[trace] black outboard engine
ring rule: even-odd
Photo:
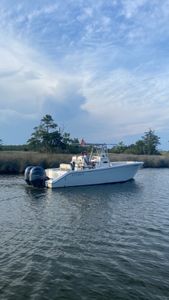
[[[45,172],[45,171],[42,167],[38,166],[30,166],[25,169],[25,173],[24,178],[25,176],[25,180],[29,186],[30,185],[31,185],[35,187],[45,187],[45,181],[47,178]]]
[[[32,166],[28,166],[25,170],[24,174],[24,178],[27,184],[30,185],[31,185],[31,183],[29,179],[30,170],[34,167]]]
[[[37,187],[44,187],[45,185],[45,178],[46,180],[45,172],[43,168],[39,166],[34,166],[36,167],[31,168],[29,176],[30,183],[34,186]]]

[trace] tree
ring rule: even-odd
[[[51,115],[47,114],[41,119],[41,125],[45,132],[50,133],[48,132],[52,129],[56,129],[58,126],[54,121]]]
[[[115,146],[111,149],[111,152],[118,153],[123,153],[142,154],[146,154],[150,155],[155,154],[160,154],[157,148],[160,143],[160,139],[151,128],[149,131],[145,132],[145,135],[139,140],[134,144],[127,146],[122,142],[120,142]]]
[[[134,144],[129,145],[126,151],[124,152],[126,153],[139,154],[137,155],[141,154],[144,154],[145,149],[145,145],[143,140],[139,140]]]
[[[31,136],[31,137],[27,142],[30,148],[34,149],[35,150],[48,151],[52,151],[58,147],[60,147],[62,143],[62,136],[59,128],[57,129],[58,126],[54,121],[51,115],[47,114],[41,119],[40,125],[35,127],[34,126],[34,131]]]
[[[122,141],[120,142],[111,149],[112,152],[115,153],[124,153],[127,148],[127,147]]]
[[[2,143],[3,145],[2,139],[0,139],[0,151],[2,148]]]
[[[28,145],[31,149],[36,150],[51,152],[59,150],[70,151],[71,149],[71,145],[73,141],[70,137],[69,133],[64,132],[64,130],[58,127],[58,126],[54,121],[51,115],[47,114],[41,119],[40,125],[35,127],[34,126],[34,131],[31,136],[31,137],[27,142]]]
[[[159,150],[158,152],[157,147],[160,143],[160,137],[159,137],[155,134],[154,130],[150,129],[148,130],[150,131],[145,132],[145,134],[142,138],[142,140],[144,144],[144,154],[152,155],[153,154],[159,154]]]

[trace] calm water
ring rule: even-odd
[[[143,300],[169,299],[169,169],[144,169],[139,171],[134,181],[122,184],[109,185],[92,187],[62,189],[58,190],[34,189],[26,186],[21,177],[0,177],[0,300],[40,300],[47,299],[51,300],[58,299],[78,300],[85,299],[116,299]]]

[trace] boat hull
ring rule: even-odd
[[[46,186],[49,188],[67,187],[76,186],[94,185],[111,183],[124,182],[131,180],[135,175],[138,170],[142,165],[144,163],[140,162],[124,162],[126,163],[113,164],[113,163],[107,168],[89,169],[85,170],[73,171],[69,171],[62,174],[64,175],[58,176],[60,177],[50,179],[46,181]]]

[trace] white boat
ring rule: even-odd
[[[144,162],[134,161],[128,161],[110,162],[106,145],[100,145],[96,147],[97,154],[92,150],[89,156],[84,153],[80,155],[72,157],[70,164],[60,164],[59,168],[44,169],[40,167],[28,167],[25,171],[25,179],[28,184],[35,186],[45,186],[49,188],[55,188],[66,187],[79,186],[92,185],[122,182],[130,181],[134,177],[136,173],[142,166]]]

